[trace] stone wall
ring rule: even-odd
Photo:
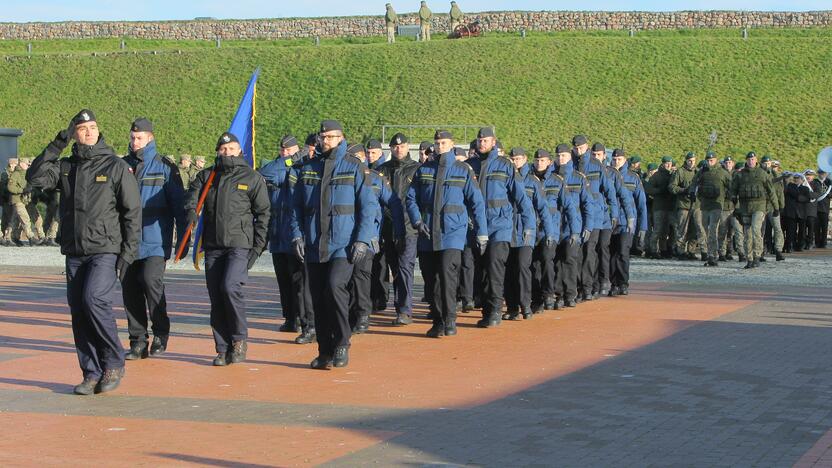
[[[247,20],[208,20],[141,22],[119,22],[0,23],[0,39],[34,40],[42,39],[124,38],[212,40],[218,37],[225,39],[272,39],[320,37],[381,36],[385,34],[383,16],[267,19]],[[832,27],[832,10],[811,12],[694,11],[676,12],[575,12],[555,11],[533,12],[492,12],[466,13],[465,22],[479,20],[485,31],[515,32],[521,29],[540,31],[586,30],[641,30],[698,28],[785,27]],[[432,21],[433,31],[440,34],[448,31],[448,14],[434,14]],[[418,16],[411,14],[399,14],[400,24],[418,24]]]

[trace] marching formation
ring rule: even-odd
[[[339,121],[327,120],[301,144],[292,134],[281,138],[279,156],[258,169],[249,166],[236,135],[225,132],[217,140],[215,165],[192,171],[189,158],[177,164],[157,151],[152,122],[141,117],[131,125],[129,153],[120,159],[106,143],[91,110],[81,110],[32,163],[21,185],[46,193],[61,192],[57,240],[66,259],[67,295],[83,382],[74,388],[77,394],[101,393],[117,388],[124,374],[124,361],[161,355],[167,350],[170,327],[164,289],[164,270],[172,251],[187,252],[190,228],[200,222],[206,277],[217,367],[242,362],[246,358],[248,334],[243,286],[253,265],[267,247],[271,254],[285,320],[279,331],[297,333],[296,344],[318,343],[314,369],[348,366],[351,335],[368,331],[371,313],[394,308],[393,326],[405,327],[413,322],[414,278],[418,261],[432,325],[426,336],[436,338],[457,335],[456,315],[481,310],[480,328],[500,327],[502,320],[529,320],[542,311],[576,307],[578,303],[629,294],[630,254],[659,258],[700,259],[713,267],[737,254],[749,269],[757,267],[768,249],[781,261],[783,252],[825,245],[829,205],[826,175],[781,173],[777,162],[748,153],[743,168],[736,168],[729,156],[720,163],[712,151],[699,166],[692,152],[677,169],[669,156],[642,173],[641,160],[578,135],[553,149],[502,148],[492,127],[481,128],[467,149],[457,145],[450,131],[436,130],[433,142],[420,142],[418,160],[411,158],[409,137],[398,132],[389,142],[390,158],[383,162],[382,143],[349,144]],[[121,282],[131,348],[125,353],[118,337],[111,295]],[[766,249],[764,225],[772,230],[772,246]],[[73,139],[70,157],[59,157]]]

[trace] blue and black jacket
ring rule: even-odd
[[[519,180],[523,183],[526,196],[530,201],[536,213],[536,221],[534,243],[541,241],[544,237],[548,237],[557,242],[559,235],[559,230],[560,218],[559,213],[553,213],[544,194],[541,180],[532,171],[530,165],[527,164],[518,170]],[[514,233],[511,245],[513,247],[533,247],[535,246],[524,242],[523,221],[518,209],[514,216]]]
[[[278,157],[260,168],[259,172],[265,179],[270,201],[271,211],[269,230],[269,252],[274,253],[290,253],[292,235],[290,224],[290,219],[292,208],[292,193],[297,176],[295,175],[294,180],[290,182],[295,155],[284,157]]]

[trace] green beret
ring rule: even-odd
[[[691,159],[695,158],[695,153],[693,152],[687,152],[685,156],[685,160]]]
[[[764,155],[761,160],[761,162],[767,162],[771,161],[771,157],[768,155]]]
[[[663,156],[661,159],[661,161],[662,163],[673,162],[673,158],[670,156]]]
[[[641,157],[637,155],[633,155],[629,160],[630,165],[631,164],[636,163],[640,163],[641,161]]]
[[[756,153],[753,151],[749,151],[746,156],[746,160],[752,158],[756,158]]]
[[[712,151],[708,151],[706,154],[706,159],[715,159],[716,157],[716,153]]]
[[[655,163],[649,163],[647,166],[648,171],[656,170],[658,167],[659,166]]]

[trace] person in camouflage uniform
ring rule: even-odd
[[[688,152],[685,157],[685,162],[672,176],[668,185],[668,191],[675,196],[675,210],[676,234],[675,253],[678,259],[695,259],[695,250],[704,243],[704,237],[701,225],[701,213],[698,217],[695,197],[689,190],[696,172],[696,159],[694,153]],[[695,239],[690,240],[689,231],[693,232]]]
[[[735,205],[730,193],[728,193],[723,204],[722,212],[719,230],[719,254],[718,261],[728,261],[733,260],[733,254],[735,251],[739,252],[739,256],[744,258],[744,238],[742,234],[742,227],[738,220],[732,215],[735,209]],[[722,160],[722,167],[732,181],[735,174],[734,167],[735,163],[732,157],[728,156]]]
[[[395,29],[398,24],[398,17],[395,11],[390,3],[386,3],[385,23],[388,43],[395,43]]]
[[[668,189],[672,175],[671,170],[673,162],[671,156],[663,156],[661,166],[647,180],[645,184],[645,191],[652,199],[651,209],[652,229],[649,244],[649,251],[651,258],[659,259],[668,254],[672,247],[668,241],[671,224],[671,218],[673,211],[674,198]]]
[[[770,176],[757,163],[756,153],[752,151],[747,154],[745,167],[739,172],[733,182],[732,189],[732,196],[738,203],[735,213],[743,227],[745,239],[745,249],[747,256],[747,263],[744,268],[748,269],[758,267],[763,253],[762,225],[766,214],[767,204],[772,202],[774,196]]]
[[[39,245],[40,243],[32,229],[31,219],[27,207],[31,200],[32,187],[28,185],[26,178],[26,172],[29,166],[29,159],[21,158],[18,166],[10,176],[7,189],[10,195],[10,202],[12,206],[14,215],[20,220],[20,228],[22,232],[28,240],[28,245],[33,246]]]
[[[718,165],[715,152],[709,151],[706,156],[705,165],[696,175],[691,186],[691,190],[700,204],[703,223],[706,227],[707,239],[707,261],[704,265],[711,267],[718,266],[719,248],[719,227],[722,215],[725,198],[730,195],[730,175]]]
[[[785,207],[785,187],[784,178],[781,174],[779,163],[775,167],[774,162],[770,157],[766,155],[761,159],[761,166],[769,176],[771,181],[774,195],[770,203],[767,205],[766,216],[767,231],[770,230],[774,253],[777,261],[781,261],[785,260],[782,252],[784,245],[784,234],[782,228],[780,215]],[[759,260],[764,261],[764,256]]]
[[[420,22],[420,37],[422,41],[430,41],[430,33],[432,13],[428,7],[425,1],[422,1],[420,8],[418,13]]]

